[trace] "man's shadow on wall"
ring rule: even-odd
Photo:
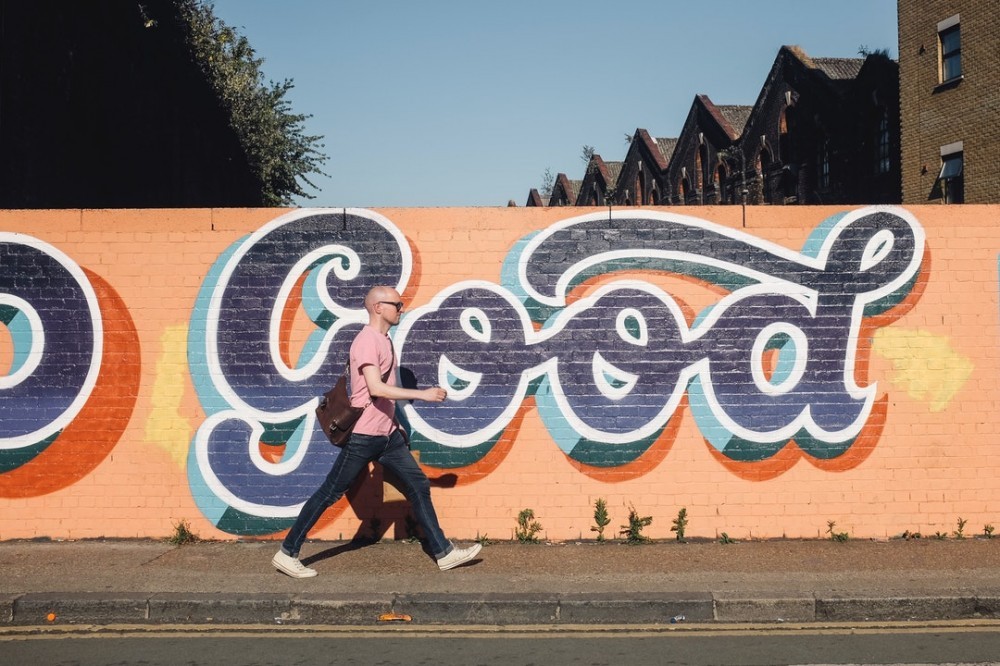
[[[434,554],[429,551],[421,529],[413,517],[410,505],[403,494],[403,486],[396,476],[377,463],[372,463],[367,473],[360,473],[345,496],[350,506],[362,523],[353,537],[347,542],[322,551],[302,560],[304,564],[308,565],[378,543],[393,529],[393,540],[420,539],[423,550],[432,559]],[[444,473],[437,475],[427,474],[432,487],[445,488],[454,487],[458,481],[455,473]],[[414,373],[405,367],[400,367],[401,385],[405,388],[418,388],[418,382]],[[402,410],[397,408],[397,419],[409,442],[410,425]],[[419,452],[414,451],[415,455],[419,459]]]

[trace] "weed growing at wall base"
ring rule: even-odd
[[[827,524],[827,532],[831,540],[839,542],[843,542],[849,540],[849,534],[846,532],[835,532],[834,529],[836,522],[830,519]]]
[[[686,528],[688,521],[686,510],[686,507],[682,507],[679,511],[677,516],[674,520],[670,531],[676,532],[676,540],[682,543],[686,542],[685,536]]]
[[[188,521],[182,519],[174,524],[174,533],[168,538],[168,542],[178,546],[197,542],[201,539],[191,531]]]
[[[515,536],[520,543],[538,543],[539,540],[537,535],[542,529],[540,522],[534,520],[535,516],[533,510],[529,509],[523,509],[519,514],[517,519],[518,525],[515,531]]]
[[[634,545],[650,542],[650,538],[642,534],[642,529],[652,523],[652,517],[650,516],[640,518],[634,506],[630,504],[630,510],[627,525],[622,525],[620,535],[625,536],[625,544]]]
[[[594,518],[596,526],[591,527],[591,531],[597,532],[597,541],[601,542],[605,541],[604,532],[605,527],[611,522],[608,514],[606,501],[602,498],[598,498],[595,502]]]

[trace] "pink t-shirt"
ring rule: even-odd
[[[364,407],[371,399],[363,373],[363,368],[368,365],[377,366],[380,377],[389,374],[385,381],[386,385],[396,386],[396,373],[393,348],[389,337],[370,325],[366,325],[353,341],[350,350],[352,405],[356,407]],[[384,397],[378,397],[368,406],[355,425],[354,432],[367,435],[388,436],[394,428],[395,401]]]

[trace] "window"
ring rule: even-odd
[[[765,147],[759,153],[757,159],[757,164],[761,178],[762,196],[762,203],[767,204],[772,203],[772,194],[771,155]]]
[[[941,168],[938,178],[942,193],[943,203],[950,204],[957,204],[964,203],[964,156],[962,142],[941,148]]]
[[[702,151],[700,147],[695,157],[695,188],[697,192],[702,192],[704,189],[704,178],[703,176],[704,172],[703,168]]]
[[[702,183],[702,198],[704,202],[704,191],[708,190],[713,178],[709,157],[708,147],[704,142],[699,146],[698,155],[699,179]]]
[[[825,138],[820,140],[820,145],[817,157],[817,188],[823,190],[830,188],[830,155],[829,142]]]
[[[790,132],[790,126],[792,123],[792,110],[787,108],[781,112],[779,119],[779,159],[784,166],[793,163],[792,150],[792,138]]]
[[[879,123],[877,142],[876,167],[876,174],[886,174],[890,172],[891,168],[890,149],[891,149],[888,111],[883,106]]]
[[[938,27],[940,62],[940,81],[944,83],[958,79],[962,76],[961,61],[961,44],[959,14],[939,23]]]

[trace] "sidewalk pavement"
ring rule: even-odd
[[[860,541],[792,540],[644,544],[594,543],[523,544],[506,542],[488,544],[474,563],[443,573],[416,543],[386,541],[371,545],[341,542],[308,542],[303,551],[303,563],[320,571],[316,578],[296,580],[274,571],[270,561],[279,544],[272,541],[201,542],[179,546],[152,540],[0,541],[0,628],[55,625],[184,624],[213,625],[376,625],[392,622],[379,617],[393,612],[412,625],[658,625],[674,623],[807,623],[1000,619],[1000,538],[993,539]]]

